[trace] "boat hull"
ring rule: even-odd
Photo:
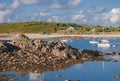
[[[95,41],[89,41],[89,43],[93,44],[97,44],[99,42]]]
[[[98,44],[98,47],[110,47],[110,44]]]

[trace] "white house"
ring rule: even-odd
[[[72,27],[68,27],[67,30],[71,31],[75,31],[75,28],[71,26]]]

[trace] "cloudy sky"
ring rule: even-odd
[[[28,21],[39,21],[56,22],[68,22],[84,24],[101,25],[112,25],[112,26],[116,25],[120,25],[120,0],[0,0],[0,23],[7,22],[21,22]]]

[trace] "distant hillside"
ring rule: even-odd
[[[91,29],[94,29],[94,33],[99,33],[103,31],[103,26],[95,26],[87,25],[83,25],[72,23],[62,23],[46,22],[21,22],[19,23],[1,23],[0,26],[0,33],[36,33],[49,34],[53,33],[64,34],[86,34],[93,33],[93,30]],[[115,27],[117,28],[113,27],[104,27],[104,31],[109,33],[110,32],[120,32],[120,27]],[[70,26],[74,27],[75,30],[74,31],[70,30],[67,30],[67,28],[72,27]]]

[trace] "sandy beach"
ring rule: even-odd
[[[92,38],[90,37],[97,38],[101,37],[110,38],[120,38],[120,34],[112,34],[98,35],[90,35],[92,34],[88,35],[55,35],[51,34],[53,35],[39,34],[24,34],[27,35],[29,38],[33,39],[37,39],[50,38],[63,37],[73,37],[86,38]],[[3,34],[5,35],[0,34],[0,40],[12,40],[19,36],[19,34],[11,34],[7,35]]]

